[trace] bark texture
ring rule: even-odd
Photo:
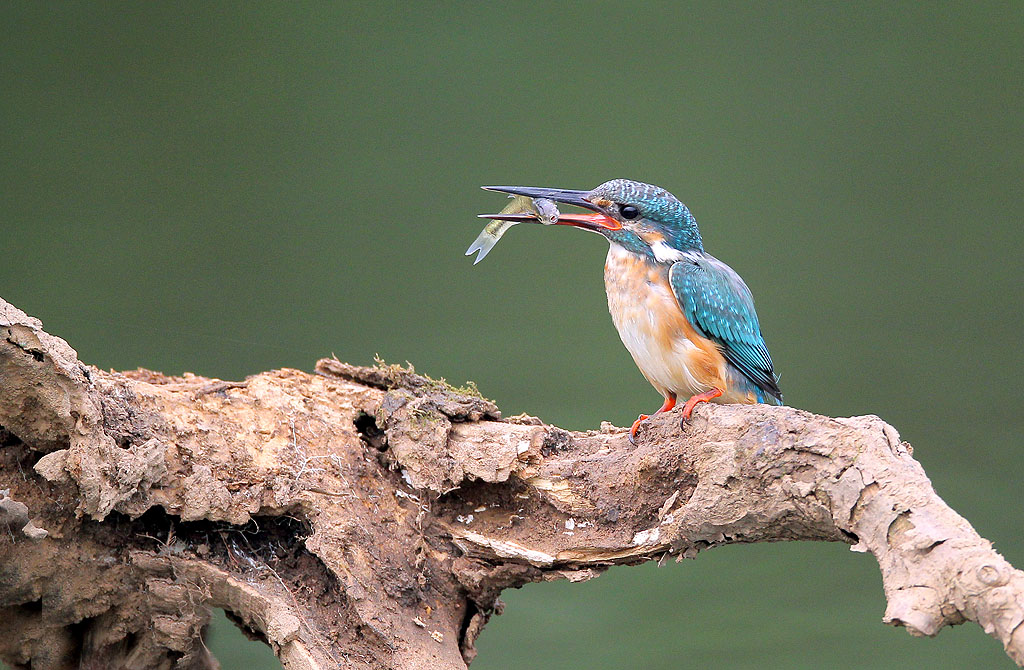
[[[702,405],[682,432],[675,413],[653,419],[632,446],[621,428],[571,433],[527,416],[503,420],[491,401],[396,367],[362,368],[322,359],[313,374],[284,368],[232,383],[195,376],[171,377],[150,371],[107,372],[82,364],[67,342],[43,332],[40,322],[0,300],[0,518],[8,530],[0,536],[0,658],[15,668],[217,668],[201,641],[211,607],[222,607],[245,629],[269,643],[288,670],[334,668],[465,668],[475,655],[474,642],[491,614],[499,610],[501,590],[539,580],[589,580],[611,565],[696,556],[703,549],[727,543],[785,540],[842,541],[877,558],[888,603],[884,620],[917,635],[935,635],[943,626],[975,621],[1000,642],[1017,665],[1024,662],[1024,574],[1014,568],[936,495],[907,443],[877,416],[832,419],[785,407]]]

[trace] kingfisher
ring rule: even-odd
[[[484,186],[485,190],[545,199],[590,210],[585,213],[560,213],[556,222],[600,234],[611,243],[603,271],[609,310],[620,338],[645,378],[665,399],[655,415],[674,409],[678,397],[686,397],[681,425],[689,421],[694,407],[700,402],[782,404],[782,395],[766,343],[761,332],[752,294],[735,270],[705,251],[696,220],[688,208],[667,190],[651,184],[616,178],[587,191],[536,187]],[[511,222],[540,222],[536,213],[488,214],[480,217]],[[633,442],[642,423],[652,415],[640,414],[628,433]]]

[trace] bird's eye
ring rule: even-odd
[[[636,207],[632,205],[624,204],[619,207],[620,214],[623,219],[630,220],[637,218],[639,215],[639,211]]]

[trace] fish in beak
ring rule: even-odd
[[[591,210],[593,213],[560,213],[554,224],[572,226],[594,231],[607,230],[611,231],[620,230],[622,226],[620,222],[604,213],[602,209],[587,199],[588,191],[535,187],[503,186],[483,186],[484,190],[507,193],[516,196],[524,196],[535,200],[542,199]],[[507,213],[503,212],[495,215],[478,215],[482,218],[519,223],[523,222],[546,223],[532,213],[524,212]]]

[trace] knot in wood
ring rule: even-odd
[[[1000,587],[1008,583],[1011,577],[1011,570],[1005,562],[998,562],[991,560],[991,556],[980,556],[976,555],[965,561],[969,567],[963,571],[963,578],[961,582],[963,590],[967,595],[976,596],[992,589]]]
[[[1010,575],[1008,570],[1004,566],[993,564],[986,564],[979,566],[976,570],[976,576],[979,581],[989,587],[996,587],[1004,585],[1008,583]]]

